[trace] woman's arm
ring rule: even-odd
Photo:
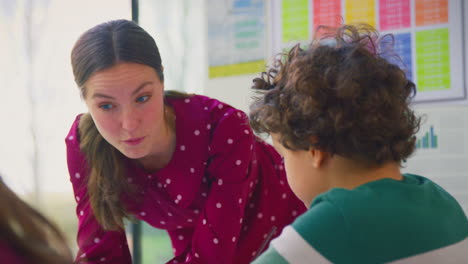
[[[245,114],[234,109],[230,108],[213,129],[213,136],[209,148],[210,159],[206,174],[207,179],[210,183],[210,187],[205,204],[195,228],[191,249],[186,256],[185,263],[233,263],[234,256],[241,231],[245,206],[255,180],[249,173],[250,162],[252,158],[252,145],[254,141],[254,137]]]
[[[79,249],[76,259],[76,263],[110,263],[123,264],[131,263],[131,258],[126,239],[125,230],[111,231],[107,231],[102,228],[95,218],[90,205],[87,193],[87,177],[89,169],[85,158],[80,150],[79,143],[78,129],[79,117],[77,117],[66,139],[67,153],[67,161],[70,178],[73,188],[76,202],[77,202],[76,212],[78,219],[78,229],[77,240]]]

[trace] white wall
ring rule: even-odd
[[[43,192],[72,192],[67,169],[64,139],[76,115],[86,110],[73,79],[70,61],[70,53],[74,43],[83,32],[93,26],[112,19],[122,18],[131,19],[130,0],[84,0],[80,1],[64,0],[35,0],[31,18],[33,22],[33,47],[35,51],[34,61],[30,63],[26,57],[25,0],[7,1],[0,1],[0,76],[2,96],[0,98],[0,170],[6,182],[17,192],[28,193],[34,190],[32,162],[33,157],[32,140],[30,128],[35,125],[37,147],[39,190]],[[27,81],[31,79],[31,87]]]

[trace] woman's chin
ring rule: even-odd
[[[120,150],[121,153],[126,157],[130,159],[140,159],[144,157],[145,156],[142,151],[128,150]]]

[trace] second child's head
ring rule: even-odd
[[[387,40],[383,46],[382,39],[393,40],[389,35],[380,38],[377,31],[368,25],[344,25],[336,29],[322,28],[319,34],[306,49],[297,45],[286,54],[279,55],[270,69],[254,80],[253,88],[259,93],[251,107],[250,115],[252,127],[258,132],[272,135],[274,145],[284,158],[290,185],[302,201],[309,203],[318,194],[336,186],[328,176],[338,173],[340,169],[361,171],[376,170],[389,164],[397,167],[413,153],[415,146],[415,134],[419,128],[419,120],[410,108],[409,103],[415,92],[415,85],[407,77],[404,71],[384,58],[391,52]],[[314,186],[315,190],[308,189],[308,183]],[[381,47],[385,47],[385,54],[382,54]]]

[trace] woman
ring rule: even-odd
[[[245,114],[230,106],[211,98],[164,91],[163,67],[157,46],[151,36],[136,24],[125,20],[117,20],[98,25],[84,33],[74,46],[71,57],[75,79],[89,112],[76,118],[66,139],[69,170],[76,198],[79,223],[78,239],[79,251],[77,261],[81,263],[131,263],[130,256],[123,228],[123,219],[130,216],[143,220],[155,227],[167,230],[172,240],[175,256],[169,263],[248,263],[263,250],[273,236],[306,209],[287,186],[281,159],[274,149],[254,136]]]

